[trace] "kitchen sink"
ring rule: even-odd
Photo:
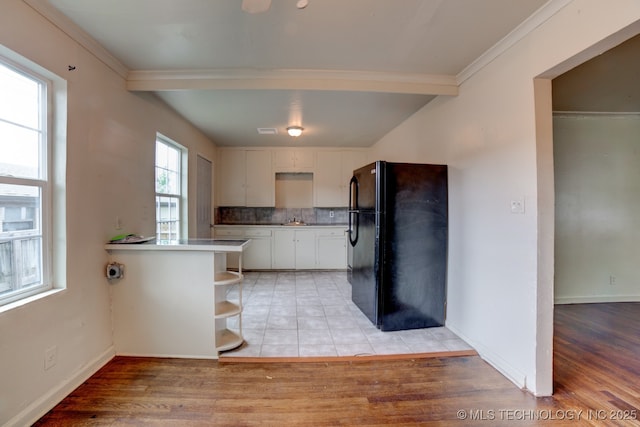
[[[300,221],[293,221],[285,223],[281,224],[284,226],[303,226],[308,225],[304,222]]]

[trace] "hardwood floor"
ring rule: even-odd
[[[606,304],[581,304],[557,306],[555,311],[554,328],[554,399],[561,401],[574,401],[583,408],[602,409],[617,411],[624,417],[626,412],[634,413],[636,420],[640,419],[640,303],[608,303]],[[617,416],[618,412],[605,413],[609,421],[612,416]]]
[[[187,426],[298,425],[316,426],[333,425],[483,425],[638,425],[640,365],[640,303],[557,306],[555,313],[555,395],[548,398],[537,398],[519,389],[477,356],[444,357],[440,355],[396,359],[328,360],[303,363],[220,362],[201,360],[136,358],[116,357],[35,424],[39,426],[100,426],[145,425]]]

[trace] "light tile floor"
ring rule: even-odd
[[[444,327],[400,331],[382,332],[376,328],[351,300],[351,286],[346,279],[346,272],[305,272],[245,272],[242,291],[244,306],[242,317],[242,329],[245,343],[237,349],[225,352],[221,356],[246,357],[292,357],[378,355],[420,353],[465,350],[472,349],[468,344]],[[237,327],[233,319],[227,319],[231,328]]]

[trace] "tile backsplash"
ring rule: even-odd
[[[283,208],[261,207],[218,207],[216,213],[216,224],[270,225],[279,225],[293,220],[302,221],[308,224],[330,225],[335,224],[339,225],[346,224],[348,220],[347,213],[347,208],[342,207],[330,208]],[[332,211],[334,216],[330,217]]]

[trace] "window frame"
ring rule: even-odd
[[[154,182],[155,204],[155,227],[156,239],[160,241],[185,239],[187,235],[187,210],[188,206],[187,201],[187,171],[188,153],[187,148],[171,139],[157,132],[154,146],[155,150],[154,161]],[[157,171],[159,167],[157,156],[157,150],[158,144],[163,144],[169,148],[177,151],[179,155],[178,168],[177,174],[179,181],[177,185],[178,193],[166,193],[157,191]],[[174,199],[178,201],[177,213],[178,215],[176,230],[177,234],[176,238],[164,239],[160,238],[159,212],[158,199],[160,197]]]
[[[5,295],[0,295],[0,307],[8,305],[48,291],[54,288],[52,262],[53,264],[52,249],[53,233],[52,224],[53,208],[52,165],[53,149],[52,145],[53,107],[54,86],[52,81],[30,67],[22,65],[4,55],[0,54],[0,64],[14,72],[37,83],[39,87],[39,114],[37,131],[40,135],[39,141],[38,178],[24,177],[18,177],[0,174],[0,184],[4,184],[38,188],[40,193],[40,210],[38,219],[39,223],[39,233],[14,231],[6,236],[0,237],[1,242],[15,241],[28,236],[40,237],[40,265],[41,275],[39,284],[21,289],[16,289]],[[0,118],[2,122],[18,126],[22,125]],[[12,286],[17,286],[15,278]],[[16,256],[11,257],[15,260]]]

